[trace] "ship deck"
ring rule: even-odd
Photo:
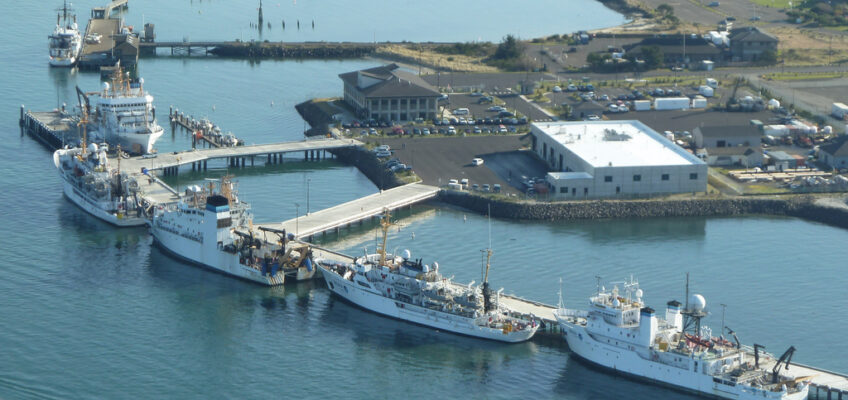
[[[795,378],[808,377],[812,377],[811,382],[810,394],[809,398],[814,399],[822,398],[833,399],[848,399],[848,374],[839,373],[801,364],[790,363],[789,368],[782,370],[782,374]],[[759,364],[766,370],[771,370],[774,366],[776,361],[773,358],[764,363]]]

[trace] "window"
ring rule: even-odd
[[[619,194],[621,190],[620,186],[617,186],[616,189],[616,194]]]
[[[698,174],[696,173],[690,173],[689,176],[690,180],[697,180],[698,178]]]
[[[604,179],[605,182],[611,182],[613,181],[612,176],[605,176]]]
[[[584,196],[587,195],[588,195],[588,188],[584,188]]]
[[[638,182],[641,181],[641,175],[637,174],[638,175],[633,175],[633,180],[634,182]]]
[[[576,196],[576,188],[572,188],[572,196]]]
[[[402,108],[406,107],[407,103],[407,99],[401,99],[400,101],[400,105]]]
[[[418,104],[418,99],[411,99],[410,102],[410,108],[417,108]]]
[[[560,191],[558,192],[563,193],[568,193],[568,187],[560,187]]]
[[[668,181],[670,177],[669,174],[662,174],[661,176],[661,180],[664,181]]]

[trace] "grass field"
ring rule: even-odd
[[[763,6],[774,8],[782,9],[789,8],[789,3],[796,5],[802,1],[800,0],[795,0],[794,2],[791,0],[752,0],[750,1],[758,5]]]
[[[763,78],[771,80],[787,81],[808,80],[812,80],[835,79],[848,77],[848,72],[831,72],[809,73],[771,73],[763,75]]]

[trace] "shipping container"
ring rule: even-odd
[[[654,101],[654,110],[684,110],[690,108],[690,99],[687,97],[667,97],[665,98],[656,98]]]
[[[780,136],[787,136],[790,132],[789,128],[785,125],[766,125],[762,128],[765,135],[769,135],[777,137]]]
[[[710,78],[706,78],[706,85],[714,89],[718,87],[718,82],[716,79]]]
[[[692,101],[692,108],[697,109],[702,109],[707,107],[708,102],[706,98],[700,96],[696,96]]]
[[[832,106],[832,114],[835,118],[840,119],[844,119],[846,114],[848,114],[848,105],[846,105],[842,103],[833,103]]]
[[[713,97],[714,93],[714,89],[709,86],[703,85],[699,87],[699,94],[705,97]]]
[[[637,100],[633,101],[633,109],[636,111],[647,111],[651,109],[651,104],[650,100]]]

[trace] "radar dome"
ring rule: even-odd
[[[635,294],[637,298],[641,298],[643,296],[643,292],[642,289],[637,289],[635,293]]]
[[[433,262],[433,268],[434,272],[438,272],[439,266],[440,265],[436,262]]]
[[[104,82],[103,85],[103,89],[104,91],[108,91],[110,88],[110,86],[108,82]]]
[[[617,299],[614,299],[613,303],[613,307],[620,307],[621,304],[619,299],[615,298]]]
[[[698,294],[693,294],[690,298],[689,302],[690,304],[690,308],[695,311],[703,311],[706,306],[706,300],[702,295]]]
[[[144,80],[143,78],[139,78],[139,82],[141,86],[142,85],[144,84]]]
[[[411,258],[411,254],[410,250],[406,249],[405,249],[403,253],[403,257],[404,259],[408,259]]]
[[[93,153],[97,153],[98,149],[98,148],[97,144],[93,143],[90,143],[88,147],[89,152]]]

